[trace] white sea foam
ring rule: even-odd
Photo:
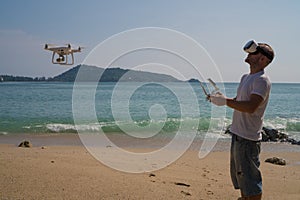
[[[275,117],[277,118],[269,119],[265,119],[264,122],[264,126],[266,127],[275,129],[289,133],[290,132],[299,132],[300,130],[300,118],[293,118],[285,119],[287,118]]]
[[[64,132],[68,131],[75,132],[76,130],[85,131],[90,131],[92,132],[99,131],[101,127],[99,124],[89,124],[75,125],[77,126],[70,124],[47,124],[46,127],[49,130],[53,132]]]

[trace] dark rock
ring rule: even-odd
[[[230,131],[231,125],[232,124],[228,125],[225,131],[225,134],[232,134]]]
[[[283,140],[284,139],[288,139],[288,135],[284,133],[280,132],[279,133],[279,139]]]
[[[278,130],[274,129],[270,129],[270,128],[263,127],[263,130],[268,137],[269,140],[272,141],[277,142],[279,138],[279,134]]]
[[[300,141],[294,140],[296,139],[289,138],[289,136],[285,133],[279,131],[275,129],[264,127],[262,129],[262,142],[285,142],[290,143],[294,145],[300,145]],[[230,125],[226,128],[225,133],[226,134],[233,134],[230,131],[230,126],[232,125]]]
[[[265,142],[269,141],[269,137],[270,138],[263,129],[262,134],[262,141]]]
[[[17,146],[20,147],[28,148],[32,147],[32,144],[30,143],[31,142],[26,140],[22,142]]]
[[[264,127],[263,128],[263,133],[262,131],[263,141],[271,141],[275,142],[279,141],[283,142],[289,139],[287,134],[286,134],[275,129]]]
[[[286,165],[286,161],[284,159],[276,157],[272,157],[274,158],[269,158],[264,161],[267,162],[278,165]]]
[[[292,140],[294,141],[290,144],[296,145],[300,145],[300,141]]]

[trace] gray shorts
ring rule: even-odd
[[[261,146],[260,141],[253,141],[245,139],[233,134],[232,137],[231,149],[230,162],[230,170],[232,182],[235,188],[236,189],[240,189],[244,196],[250,196],[257,195],[262,193],[262,179],[261,174],[259,168],[260,164],[259,157]]]

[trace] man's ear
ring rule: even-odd
[[[260,56],[260,60],[261,62],[265,62],[266,58],[265,56]]]
[[[263,63],[264,66],[268,65],[270,62],[270,61],[267,57],[263,56],[260,57],[260,62]]]

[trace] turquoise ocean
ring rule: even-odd
[[[72,106],[73,83],[49,82],[2,82],[0,85],[0,134],[4,135],[15,134],[26,134],[77,133],[78,129],[89,132],[96,132],[100,130],[106,133],[121,133],[122,129],[117,125],[121,124],[129,129],[137,125],[142,127],[151,123],[155,127],[162,127],[160,133],[165,134],[172,133],[178,129],[180,123],[184,122],[194,124],[195,120],[199,122],[197,127],[191,127],[191,129],[196,130],[200,133],[204,133],[208,130],[210,122],[212,105],[204,99],[205,97],[198,83],[190,83],[196,95],[199,107],[200,114],[182,117],[180,110],[180,103],[175,93],[162,84],[154,83],[150,83],[137,87],[128,100],[129,111],[131,120],[118,121],[117,123],[113,115],[111,105],[111,99],[116,83],[99,83],[95,93],[95,110],[98,123],[91,122],[87,119],[75,127],[74,122]],[[293,138],[300,140],[300,83],[273,83],[271,93],[270,100],[265,115],[264,122],[264,126],[279,129],[283,132],[287,133]],[[164,109],[165,115],[160,119],[154,120],[150,118],[149,110],[154,105],[158,105]],[[224,83],[225,92],[228,97],[234,97],[239,83]],[[190,94],[185,94],[187,85],[176,81],[176,83],[170,83],[179,90],[176,92],[182,92],[188,99]],[[232,109],[226,107],[226,116],[223,129],[231,123]],[[122,92],[125,94],[137,85],[137,83],[131,82],[125,82]],[[87,82],[86,90],[90,89]]]

